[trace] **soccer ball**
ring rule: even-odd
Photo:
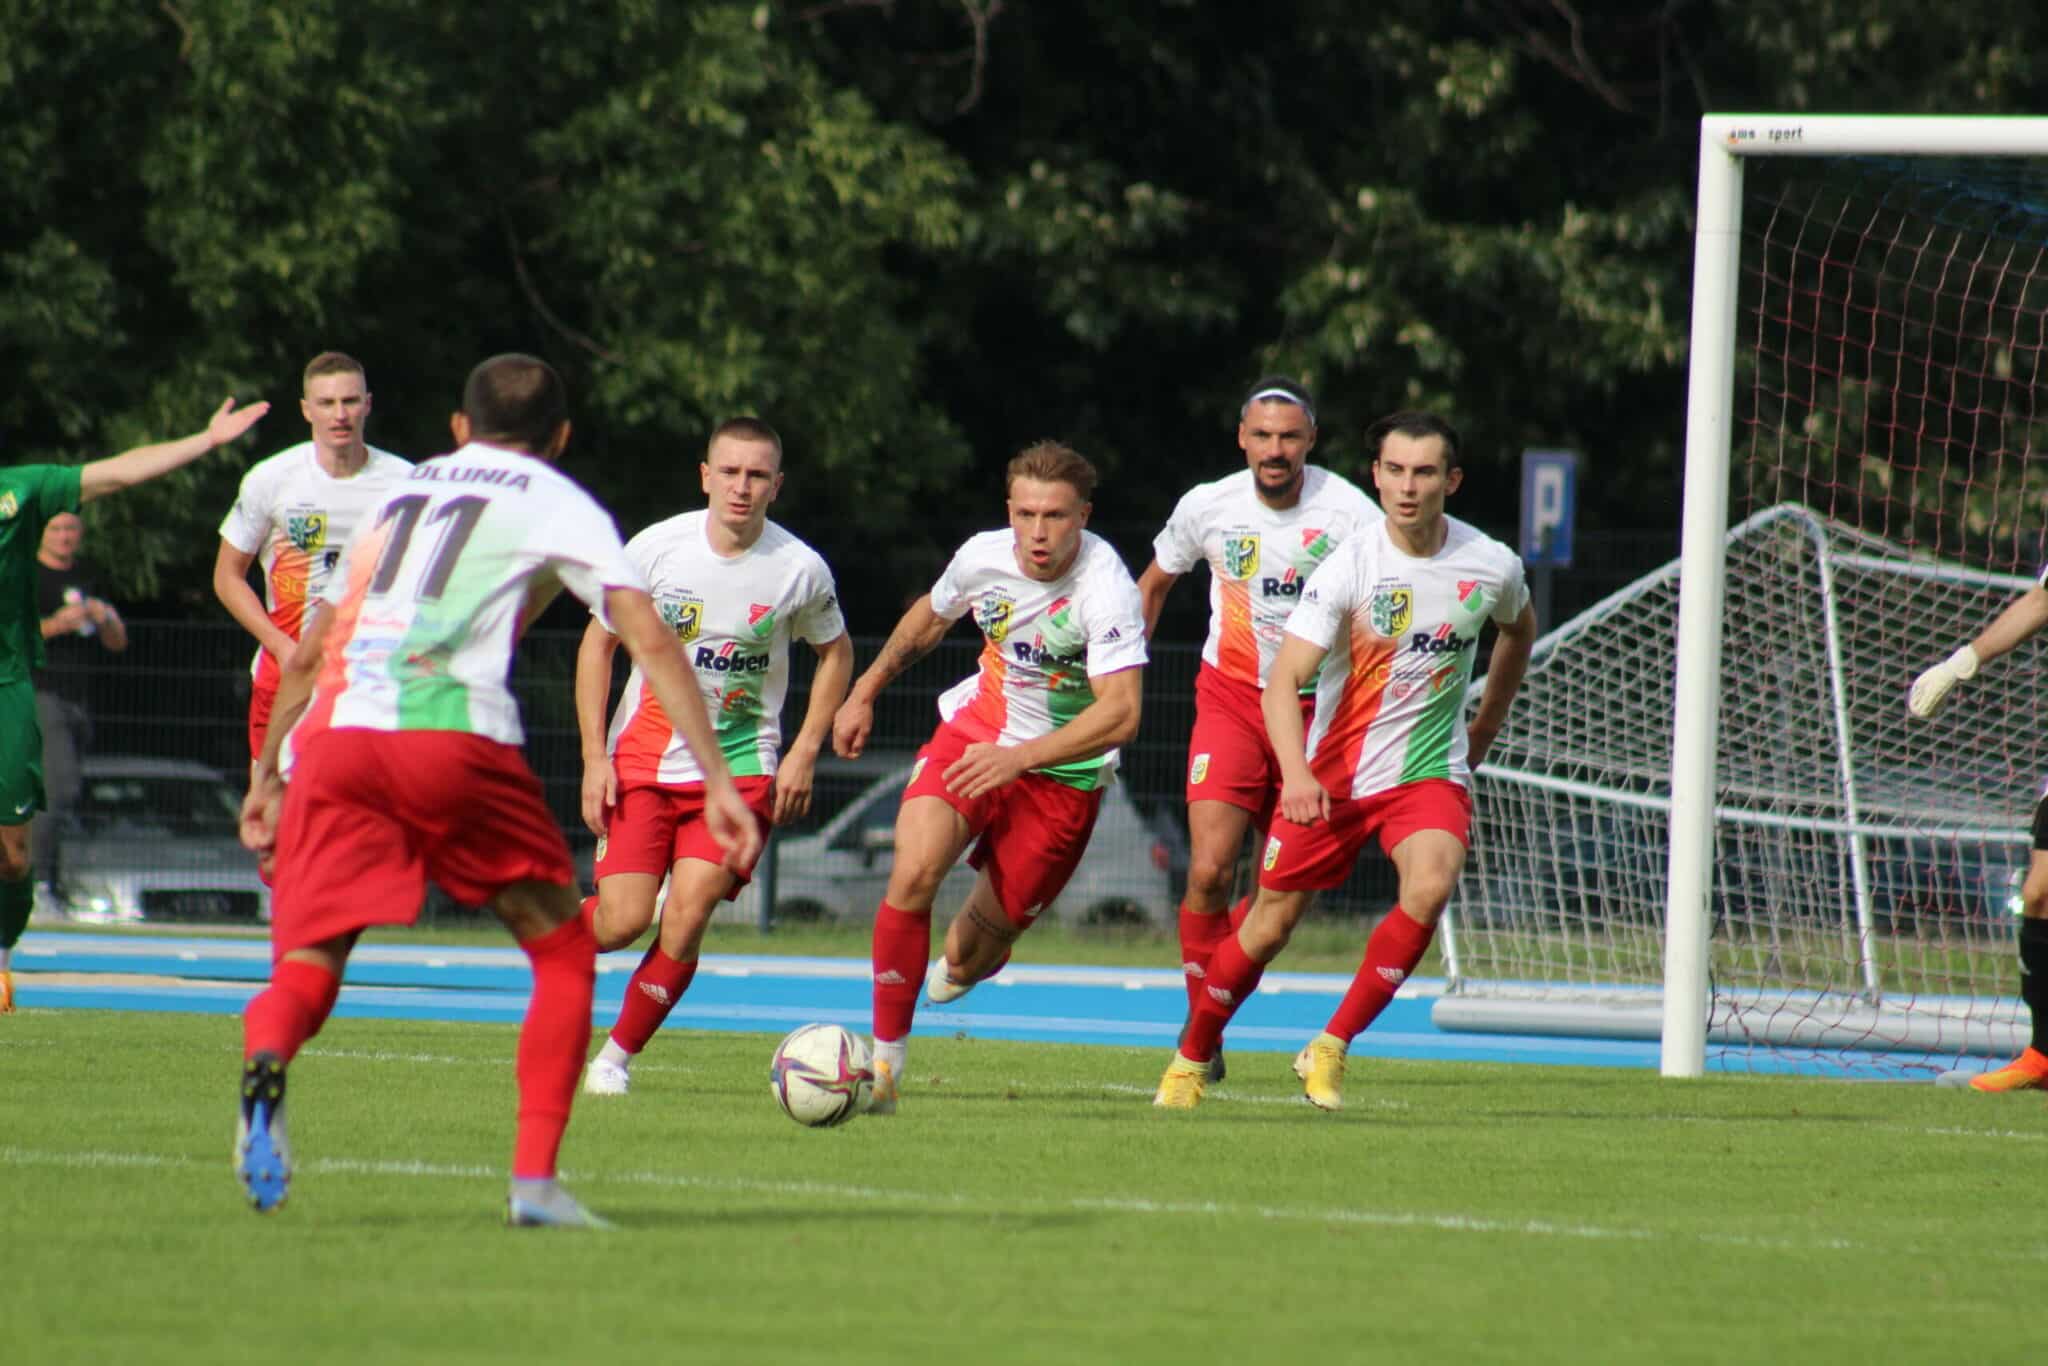
[[[783,1112],[798,1123],[808,1127],[827,1127],[842,1123],[866,1108],[873,1080],[870,1050],[865,1040],[836,1024],[807,1024],[788,1034],[777,1047],[772,1058],[770,1077],[772,1093]]]

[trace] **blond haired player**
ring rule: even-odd
[[[247,734],[252,760],[260,754],[279,679],[280,664],[301,634],[307,612],[323,593],[350,538],[393,485],[411,470],[412,463],[366,444],[363,436],[372,405],[362,364],[337,350],[318,354],[305,366],[300,410],[310,428],[310,438],[252,465],[243,477],[235,502],[222,522],[212,585],[218,599],[256,642]],[[250,564],[259,563],[265,588],[261,599],[250,586]]]
[[[874,699],[889,682],[938,643],[957,620],[970,614],[985,640],[976,672],[940,697],[941,723],[917,757],[897,818],[892,867],[873,930],[874,1114],[894,1112],[921,979],[935,1004],[952,1001],[1001,968],[1012,944],[1061,892],[1084,852],[1120,747],[1137,733],[1146,650],[1141,598],[1122,560],[1107,542],[1085,530],[1097,473],[1086,459],[1065,445],[1040,441],[1009,461],[1005,481],[1009,529],[976,534],[958,549],[932,589],[909,608],[834,718],[834,748],[843,758],[859,755],[872,728]],[[932,909],[939,885],[970,843],[978,879],[948,931],[944,952],[928,969]]]
[[[1342,1107],[1341,1085],[1349,1042],[1375,1019],[1422,957],[1463,866],[1470,826],[1469,778],[1503,723],[1526,668],[1537,628],[1520,560],[1512,550],[1444,512],[1462,479],[1457,432],[1434,414],[1404,411],[1380,420],[1367,434],[1384,521],[1347,542],[1310,578],[1270,672],[1262,710],[1283,774],[1278,810],[1262,856],[1258,895],[1238,932],[1218,945],[1196,1010],[1154,1096],[1157,1106],[1191,1109],[1201,1098],[1209,1062],[1226,1025],[1287,941],[1314,892],[1343,882],[1366,838],[1376,838],[1398,872],[1398,903],[1375,927],[1354,980],[1327,1025],[1295,1060],[1309,1102],[1329,1111]],[[1462,715],[1481,632],[1490,621],[1499,632],[1479,707],[1468,724]],[[1313,721],[1305,730],[1293,693],[1319,677]]]

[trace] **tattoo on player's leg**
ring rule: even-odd
[[[1021,932],[1020,928],[1013,925],[1005,918],[991,918],[978,907],[970,904],[966,909],[970,920],[983,931],[995,937],[1004,944],[1014,943]]]

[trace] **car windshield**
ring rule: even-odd
[[[234,837],[238,828],[239,796],[224,782],[208,777],[114,775],[87,777],[75,814],[84,830],[97,834],[115,831]]]

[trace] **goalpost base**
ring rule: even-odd
[[[1968,1004],[1959,1000],[1956,1013],[1945,1012],[1923,998],[1911,1010],[1840,997],[1814,999],[1784,997],[1716,998],[1704,1035],[1709,1045],[1915,1052],[1992,1057],[2014,1057],[2030,1043],[2029,1025],[2014,1010],[2001,1017],[1960,1013]],[[1661,993],[1648,990],[1546,998],[1447,994],[1433,1003],[1432,1024],[1447,1032],[1514,1034],[1651,1042],[1662,1039],[1663,1002]]]

